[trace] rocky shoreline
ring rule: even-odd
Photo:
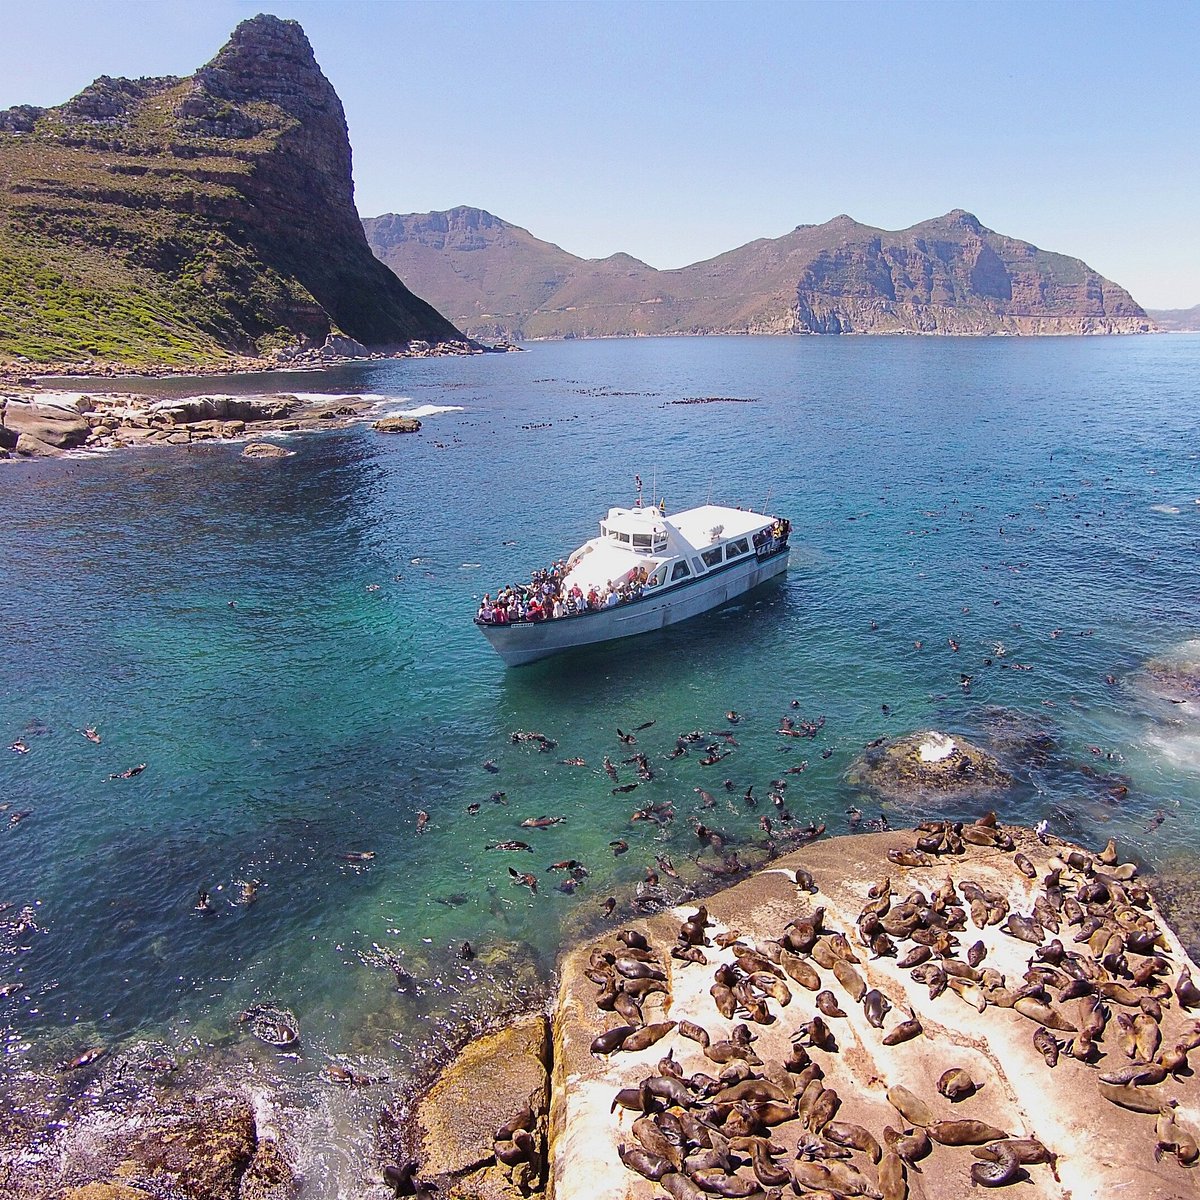
[[[371,349],[350,338],[332,334],[319,346],[287,348],[262,357],[232,355],[217,361],[183,366],[160,363],[147,363],[132,370],[128,363],[99,359],[52,362],[34,362],[26,358],[0,359],[0,388],[38,389],[46,379],[79,378],[117,379],[134,375],[140,378],[177,378],[242,375],[293,370],[321,369],[364,362],[514,352],[520,349],[506,340],[490,345],[471,340],[432,342],[416,340],[400,346]]]
[[[973,823],[925,820],[914,830],[844,836],[811,843],[696,903],[647,915],[620,911],[565,953],[552,1012],[528,1012],[471,1041],[412,1103],[384,1102],[377,1113],[376,1165],[363,1171],[362,1196],[419,1195],[487,1200],[613,1198],[779,1195],[782,1188],[887,1199],[959,1197],[975,1186],[1023,1182],[1022,1196],[1175,1195],[1184,1186],[1200,1127],[1200,1083],[1186,1063],[1200,1037],[1192,962],[1131,865],[1110,845],[1098,854],[985,816]],[[64,1064],[51,1099],[59,1118],[45,1126],[22,1117],[40,1106],[16,1095],[0,1131],[0,1184],[17,1200],[293,1200],[303,1189],[285,1119],[250,1059],[242,1088],[218,1087],[202,1059],[185,1066],[153,1057]],[[330,1065],[329,1082],[354,1089],[378,1082]],[[704,1122],[677,1144],[671,1130],[691,1112]]]
[[[483,1171],[508,1162],[507,1185],[479,1190],[471,1178],[445,1179],[436,1153],[417,1160],[411,1174],[447,1195],[527,1196],[541,1173],[554,1200],[671,1197],[815,1195],[958,1198],[975,1188],[1021,1183],[1021,1195],[1169,1197],[1185,1189],[1200,1133],[1200,1085],[1187,1060],[1200,1041],[1199,996],[1184,947],[1114,846],[1095,854],[985,817],[974,823],[925,821],[913,832],[830,839],[794,853],[696,905],[621,924],[567,954],[550,1027],[551,1083],[544,1151],[541,1112],[513,1091],[492,1107],[489,1137],[475,1141]],[[417,1111],[444,1121],[436,1088]],[[471,1071],[466,1056],[451,1071]]]
[[[43,399],[0,394],[0,460],[14,461],[58,457],[73,451],[110,451],[149,446],[179,446],[253,438],[242,453],[247,458],[285,457],[291,453],[282,446],[259,439],[272,433],[297,433],[341,428],[369,419],[377,403],[355,395],[304,400],[289,393],[250,397],[214,396],[165,400],[128,393],[86,394],[68,400],[61,394]],[[381,433],[419,432],[422,424],[415,417],[381,417],[372,424]]]
[[[291,392],[248,397],[208,396],[185,399],[164,398],[106,388],[84,393],[67,393],[44,386],[50,380],[91,379],[116,381],[129,375],[125,365],[90,360],[82,363],[37,364],[0,361],[0,461],[55,457],[72,450],[104,451],[159,444],[179,445],[235,439],[274,432],[289,433],[337,428],[362,421],[375,405],[355,395],[303,401]],[[160,379],[259,374],[300,370],[319,370],[369,361],[513,352],[520,348],[506,342],[490,347],[471,341],[434,343],[414,342],[396,349],[372,351],[348,338],[331,336],[322,347],[281,351],[266,359],[243,358],[201,367],[146,367],[139,376]],[[413,418],[389,417],[374,424],[380,433],[417,432],[421,424]],[[246,458],[285,457],[288,451],[260,442],[246,453]]]

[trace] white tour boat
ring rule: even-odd
[[[600,524],[600,535],[584,543],[556,570],[535,573],[533,583],[485,599],[474,621],[508,666],[518,666],[571,649],[654,631],[707,612],[787,571],[789,521],[735,507],[707,504],[667,516],[661,505],[630,508],[612,507]]]

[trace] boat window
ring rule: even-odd
[[[629,544],[631,539],[629,534],[623,532],[618,534],[618,540],[625,544]]]
[[[644,589],[649,589],[657,587],[661,585],[665,577],[665,565],[659,567],[647,580],[644,585]]]
[[[726,560],[747,554],[749,551],[748,543],[746,538],[742,538],[727,545]]]
[[[722,548],[718,546],[703,552],[702,557],[704,562],[707,567],[712,568],[717,566],[721,563],[723,556]]]
[[[672,582],[687,577],[691,573],[687,562],[682,559],[676,562],[672,570],[671,577]]]
[[[632,543],[635,548],[650,549],[652,544],[650,535],[642,533],[634,533],[632,536]]]

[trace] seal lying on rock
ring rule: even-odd
[[[874,843],[892,865],[884,877],[862,862],[851,875],[822,855],[822,906],[812,909],[788,873],[766,872],[744,887],[761,908],[713,897],[695,914],[678,910],[596,946],[589,963],[600,1009],[618,1012],[624,1023],[596,1037],[614,1086],[612,1109],[636,1112],[635,1147],[621,1127],[626,1152],[604,1151],[673,1197],[748,1196],[774,1188],[906,1200],[910,1169],[923,1170],[921,1191],[930,1198],[960,1195],[965,1178],[990,1189],[1022,1179],[1039,1197],[1053,1194],[1037,1164],[1054,1169],[1055,1154],[1036,1138],[1010,1137],[1037,1120],[1028,1094],[1015,1103],[1002,1061],[1008,1037],[1022,1063],[1075,1058],[1049,1079],[1090,1080],[1090,1093],[1119,1106],[1119,1118],[1085,1102],[1074,1118],[1104,1127],[1114,1143],[1134,1132],[1148,1162],[1164,1155],[1162,1170],[1200,1158],[1186,1117],[1197,1097],[1187,1064],[1200,1032],[1185,1010],[1200,994],[1175,938],[1159,923],[1133,864],[1119,864],[1115,845],[1094,856],[1064,846],[1054,858],[1031,835],[1004,828],[990,812],[974,822],[927,820],[914,829],[911,852],[893,836]],[[635,995],[616,1000],[644,969],[662,969],[660,1000],[680,1023],[638,1024]],[[1102,1167],[1107,1183],[1151,1187],[1128,1147]],[[635,1048],[652,1037],[671,1047],[655,1067],[639,1066]],[[1076,1155],[1067,1184],[1078,1190],[1096,1164]],[[679,940],[668,955],[654,947],[660,938]],[[573,995],[572,1021],[588,1007]]]

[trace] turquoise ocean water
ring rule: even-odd
[[[1143,670],[1148,659],[1200,659],[1200,337],[1115,339],[675,339],[531,345],[527,354],[394,362],[248,381],[174,381],[172,391],[295,391],[376,395],[387,411],[426,411],[420,435],[383,438],[367,427],[289,438],[290,459],[246,463],[236,445],[133,452],[9,468],[0,481],[0,904],[0,982],[24,985],[0,1003],[3,1071],[23,1072],[88,1046],[153,1040],[182,1053],[245,1049],[237,1012],[266,999],[297,1014],[305,1052],[287,1066],[298,1108],[325,1105],[314,1079],[328,1059],[376,1064],[399,1083],[429,1046],[546,984],[559,943],[611,894],[623,904],[657,854],[683,862],[700,850],[690,818],[718,827],[754,862],[771,779],[785,777],[792,817],[845,832],[849,806],[875,819],[881,806],[845,784],[846,768],[869,739],[933,727],[979,739],[1046,733],[1051,752],[1013,760],[1020,781],[1001,817],[1036,822],[1088,843],[1115,835],[1152,866],[1187,864],[1200,844],[1200,700],[1178,705]],[[632,501],[635,472],[673,509],[711,500],[767,508],[794,521],[789,576],[740,604],[664,634],[508,671],[470,623],[479,596],[589,538],[608,505]],[[651,722],[637,737],[657,776],[628,795],[614,795],[600,760],[628,757],[614,730]],[[726,710],[739,711],[735,751],[715,767],[665,757],[680,732],[728,730]],[[333,1134],[308,1172],[311,1196],[362,1163],[338,1163]],[[776,734],[793,702],[826,725],[812,742]],[[574,894],[558,892],[550,863],[575,857],[592,872]],[[668,827],[629,820],[635,807],[672,800],[677,817]],[[512,730],[539,730],[558,743],[550,754],[510,742]],[[511,884],[508,866],[539,874],[538,896]],[[217,916],[192,911],[199,887],[213,894]],[[547,831],[519,827],[543,813],[566,818]],[[508,838],[530,842],[533,853],[484,849]],[[258,881],[253,905],[234,903],[248,881]],[[677,404],[709,396],[753,403]],[[108,777],[145,762],[133,779]],[[718,797],[705,811],[697,786]]]

